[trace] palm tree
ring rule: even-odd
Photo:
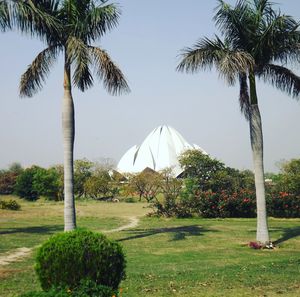
[[[202,70],[210,70],[214,65],[221,75],[226,78],[229,83],[234,84],[238,79],[240,87],[240,93],[239,98],[241,110],[249,122],[251,145],[254,165],[257,209],[257,241],[266,244],[270,241],[267,222],[263,160],[263,141],[262,126],[256,90],[256,77],[270,83],[277,88],[298,99],[300,88],[300,78],[290,70],[282,65],[293,62],[299,62],[300,54],[299,43],[300,39],[299,24],[291,17],[274,10],[269,0],[239,0],[233,8],[222,0],[219,0],[214,19],[217,26],[220,30],[223,37],[223,41],[217,36],[213,39],[204,38],[199,41],[191,48],[185,48],[182,53],[182,59],[176,70],[192,73]]]
[[[38,54],[21,78],[20,89],[20,95],[30,97],[41,89],[53,63],[61,52],[64,56],[64,89],[62,119],[64,155],[64,209],[65,231],[76,229],[76,221],[74,195],[73,151],[75,132],[75,126],[74,105],[72,95],[72,85],[84,91],[93,85],[92,71],[103,83],[108,92],[114,95],[130,91],[127,83],[121,71],[114,63],[106,51],[91,44],[100,38],[108,31],[116,26],[120,14],[115,4],[107,4],[108,0],[32,0],[28,1],[0,1],[0,23],[4,29],[15,27],[24,32],[30,33],[41,38],[46,43],[46,48]]]

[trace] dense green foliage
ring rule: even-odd
[[[207,218],[246,217],[250,218],[256,216],[256,196],[254,190],[254,179],[253,174],[249,171],[240,171],[227,167],[222,163],[217,160],[213,159],[197,150],[189,150],[182,154],[180,161],[182,166],[185,170],[182,176],[185,177],[183,185],[176,194],[170,195],[163,194],[163,199],[156,199],[152,205],[154,209],[154,214],[161,216],[172,217],[184,217],[199,216]],[[267,209],[268,215],[275,217],[284,217],[289,218],[300,217],[300,196],[297,191],[297,185],[298,175],[300,171],[300,163],[296,160],[292,160],[282,165],[282,172],[275,178],[276,182],[271,182],[267,188]],[[165,178],[163,184],[167,184]],[[289,188],[289,192],[283,191]]]
[[[38,194],[39,196],[43,196],[51,200],[63,200],[63,193],[62,172],[59,172],[59,169],[55,167],[51,167],[53,168],[46,169],[42,168],[38,168],[38,169],[34,175],[32,184],[33,188]]]
[[[33,166],[24,170],[18,175],[14,188],[14,192],[20,197],[32,201],[37,200],[39,196],[43,196],[51,200],[62,200],[63,196],[62,172],[58,167],[54,167],[47,169],[42,168],[38,166]]]
[[[16,182],[14,189],[16,195],[27,200],[33,201],[38,199],[38,193],[34,188],[33,184],[34,180],[34,176],[38,171],[41,168],[37,166],[35,166],[26,169],[17,177]]]
[[[151,169],[147,168],[145,170],[137,174],[133,174],[128,176],[128,180],[125,189],[125,193],[133,195],[136,194],[139,196],[139,200],[143,199],[142,198],[146,199],[147,202],[151,202],[161,191],[162,179],[162,175],[159,173]]]
[[[84,190],[87,196],[91,197],[95,199],[97,198],[108,197],[113,197],[114,195],[114,188],[112,183],[112,179],[108,171],[100,169],[95,172],[94,172],[92,176],[89,177],[86,181],[84,185]]]
[[[281,164],[280,172],[281,173],[277,175],[273,175],[274,182],[275,184],[275,188],[279,191],[287,192],[294,195],[300,195],[300,159],[292,159],[292,160],[285,162]]]
[[[108,240],[103,234],[82,230],[75,230],[75,231],[58,234],[52,237],[39,248],[36,261],[36,269],[41,285],[44,290],[49,290],[52,286],[57,287],[67,287],[72,290],[80,285],[80,280],[89,279],[97,284],[106,286],[117,289],[121,281],[125,276],[126,261],[121,247],[118,243]]]
[[[86,196],[85,189],[85,184],[87,180],[91,177],[92,173],[92,169],[94,165],[93,162],[90,161],[86,159],[81,159],[79,160],[75,160],[74,163],[74,194],[79,197],[81,197]]]
[[[233,168],[227,167],[221,162],[215,159],[214,159],[198,150],[188,150],[183,153],[179,159],[181,165],[184,170],[182,176],[186,178],[192,179],[197,182],[197,188],[202,191],[206,191],[210,190],[214,192],[219,192],[225,190],[229,192],[235,192],[241,189],[249,189],[254,190],[254,176],[252,172],[248,171],[240,171]]]
[[[52,288],[48,291],[43,291],[29,292],[20,296],[21,297],[107,297],[118,296],[117,291],[109,287],[102,285],[97,284],[89,280],[82,280],[77,287],[72,290],[65,288]]]

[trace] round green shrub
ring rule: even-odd
[[[84,230],[76,230],[70,232],[60,233],[53,236],[39,248],[36,260],[36,269],[41,285],[44,290],[48,290],[52,287],[66,287],[72,290],[80,285],[80,281],[88,279],[98,285],[102,285],[117,289],[122,279],[125,279],[125,271],[126,263],[123,251],[121,245],[108,239],[102,234]]]
[[[20,297],[107,297],[118,296],[118,292],[109,287],[101,285],[98,285],[93,282],[89,280],[85,280],[80,282],[79,286],[72,290],[65,288],[52,288],[48,291],[42,291],[30,292],[20,295]]]

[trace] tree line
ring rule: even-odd
[[[124,201],[128,202],[147,201],[153,208],[154,215],[185,217],[195,215],[207,217],[252,217],[256,215],[255,191],[254,173],[249,170],[238,170],[227,166],[220,161],[202,153],[197,150],[188,150],[180,156],[179,161],[183,171],[179,177],[174,176],[170,167],[158,172],[148,168],[139,173],[133,174],[126,173],[122,174],[114,170],[111,162],[93,162],[87,159],[74,160],[74,192],[77,199],[91,199],[111,201]],[[4,195],[14,194],[27,200],[34,201],[41,197],[55,201],[60,201],[64,200],[63,189],[64,172],[62,164],[46,168],[34,165],[29,168],[23,168],[16,163],[4,170],[0,170],[0,194]],[[267,173],[266,186],[268,213],[273,216],[294,217],[300,217],[300,158],[280,163],[280,173]]]

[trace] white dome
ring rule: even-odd
[[[118,171],[124,173],[126,172],[131,173],[135,173],[143,171],[144,169],[148,167],[156,171],[159,171],[166,168],[171,168],[175,176],[178,176],[182,171],[178,159],[181,153],[189,149],[197,149],[206,154],[204,150],[197,145],[190,145],[176,130],[169,126],[163,125],[153,130],[146,138],[140,146],[133,146],[125,153],[119,162],[117,168]]]

